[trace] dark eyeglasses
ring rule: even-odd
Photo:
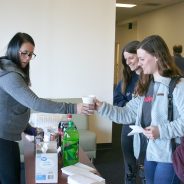
[[[19,51],[19,53],[20,53],[22,57],[29,57],[32,61],[36,56],[37,55],[32,52],[24,51],[23,51]]]

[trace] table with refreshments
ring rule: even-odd
[[[87,156],[84,152],[79,146],[79,137],[77,129],[72,121],[70,114],[67,122],[59,122],[58,127],[57,133],[50,129],[44,130],[44,134],[40,133],[35,138],[33,142],[28,141],[25,136],[23,137],[24,143],[25,166],[26,184],[45,183],[68,183],[70,184],[75,183],[96,184],[101,183],[105,183],[105,180],[100,176]]]

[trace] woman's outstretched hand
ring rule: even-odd
[[[97,110],[102,106],[103,102],[99,101],[100,100],[96,99],[94,100],[94,104],[89,104],[81,103],[77,104],[77,114],[81,114],[90,115],[94,114],[94,111]]]
[[[95,110],[97,110],[102,106],[103,102],[102,102],[97,99],[95,101]]]
[[[77,114],[91,115],[94,114],[95,106],[95,104],[88,104],[81,103],[77,104]]]

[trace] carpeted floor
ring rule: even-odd
[[[101,175],[102,177],[106,179],[106,184],[124,184],[123,179],[124,181],[123,164],[123,160],[121,151],[117,149],[99,149],[101,150],[97,150],[97,155],[95,161],[94,159],[94,164],[97,169]]]

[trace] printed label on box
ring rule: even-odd
[[[57,149],[48,149],[48,152],[44,153],[40,153],[40,149],[38,150],[36,150],[35,161],[35,177],[36,183],[57,183],[58,181],[58,158]],[[54,144],[52,143],[48,143],[48,148],[49,146],[49,144]]]

